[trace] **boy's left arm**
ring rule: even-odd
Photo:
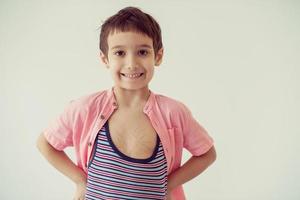
[[[200,174],[210,165],[216,160],[216,152],[214,146],[212,146],[209,151],[204,154],[200,156],[193,156],[183,165],[171,174],[169,175],[168,180],[168,194],[170,194],[172,190],[178,186],[183,184],[189,181]]]

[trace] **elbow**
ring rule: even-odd
[[[46,140],[43,133],[41,133],[38,137],[36,141],[36,148],[41,152],[42,152],[45,146],[46,142]]]
[[[53,147],[48,141],[44,135],[44,133],[41,133],[38,137],[36,141],[36,146],[39,151],[43,156],[47,157],[53,153],[55,151],[59,151]]]
[[[41,135],[43,134],[40,134],[37,139],[36,142],[36,147],[40,152],[41,146]]]
[[[217,158],[217,154],[215,148],[213,146],[213,162],[215,162]]]
[[[208,155],[210,164],[214,163],[216,161],[217,155],[216,151],[214,146],[212,146],[208,153],[209,157]]]

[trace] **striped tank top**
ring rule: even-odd
[[[97,135],[91,160],[88,166],[87,187],[85,199],[88,200],[122,200],[120,199],[133,200],[140,199],[147,200],[161,200],[165,199],[167,191],[167,164],[162,145],[158,136],[156,146],[152,156],[146,159],[138,159],[129,157],[122,153],[118,149],[114,144],[111,138],[107,121]]]

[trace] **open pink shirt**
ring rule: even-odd
[[[82,168],[87,174],[87,166],[90,159],[94,143],[98,132],[113,113],[118,107],[113,88],[106,90],[91,94],[70,102],[62,114],[57,119],[52,122],[48,128],[44,130],[44,134],[48,142],[57,150],[63,150],[69,146],[74,146],[78,167]],[[159,94],[155,94],[150,90],[150,95],[143,111],[149,118],[153,127],[159,136],[163,146],[167,161],[169,174],[181,166],[183,148],[187,149],[193,156],[199,156],[207,152],[213,145],[213,139],[209,136],[207,132],[193,117],[189,109],[181,102]],[[185,196],[181,185],[173,190],[172,197],[175,200],[184,200]]]

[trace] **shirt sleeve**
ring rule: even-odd
[[[73,146],[73,126],[76,114],[76,110],[73,101],[71,101],[65,108],[63,112],[55,119],[54,119],[44,131],[44,135],[47,140],[55,149],[60,150],[60,151],[69,146]]]
[[[199,156],[205,153],[212,147],[214,142],[213,140],[204,128],[204,127],[200,125],[196,119],[193,116],[190,110],[183,104],[182,103],[184,110],[184,120],[183,133],[184,141],[183,145],[191,154],[195,156]]]

